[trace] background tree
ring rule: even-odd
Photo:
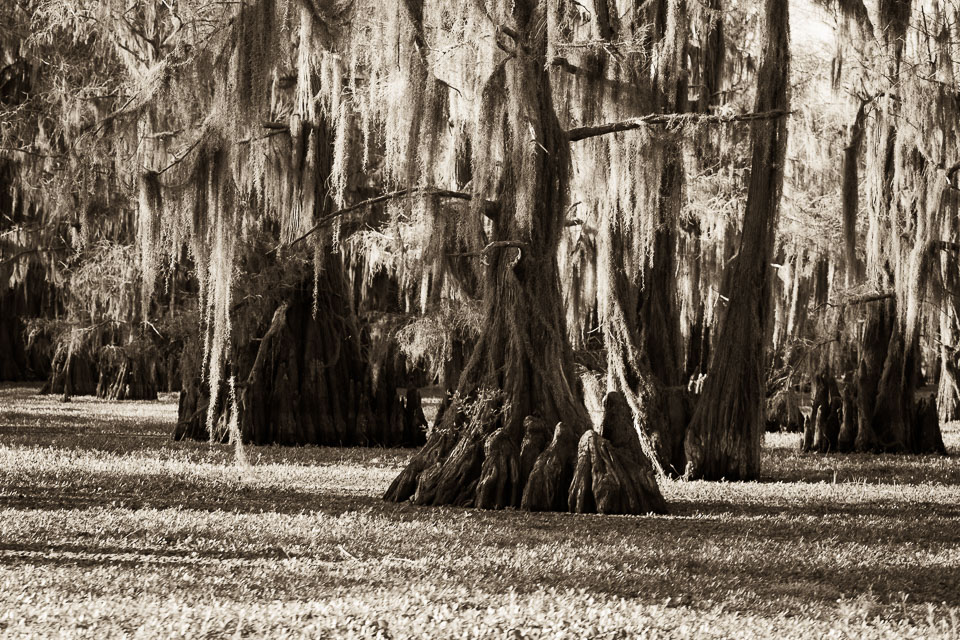
[[[765,425],[763,414],[764,333],[770,302],[770,268],[782,188],[787,130],[785,118],[756,122],[751,125],[752,167],[740,245],[732,277],[737,284],[731,291],[729,306],[718,333],[718,340],[705,385],[686,436],[685,449],[690,477],[745,479],[757,477],[760,466],[760,448]],[[789,53],[789,10],[786,0],[768,0],[765,6],[765,42],[757,82],[756,112],[776,111],[785,113],[788,109]]]

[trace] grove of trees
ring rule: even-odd
[[[762,476],[761,445],[767,428],[803,430],[802,447],[815,452],[945,453],[939,424],[959,418],[960,231],[957,206],[960,8],[953,0],[647,0],[11,0],[0,7],[0,380],[43,379],[49,393],[141,400],[180,391],[176,437],[265,444],[421,446],[384,497],[419,504],[610,513],[664,512],[658,477],[748,481]],[[421,389],[437,386],[445,397],[432,425],[423,418]]]

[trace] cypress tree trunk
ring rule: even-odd
[[[878,448],[877,436],[874,431],[872,421],[876,406],[877,394],[886,353],[886,347],[891,337],[893,320],[890,316],[892,312],[888,305],[880,303],[871,303],[866,312],[866,318],[860,348],[860,360],[857,373],[857,398],[858,428],[854,446],[857,451],[872,451]]]
[[[317,315],[312,314],[313,296],[308,282],[276,310],[268,330],[261,340],[255,360],[242,386],[240,397],[240,422],[243,440],[257,444],[302,444],[382,446],[415,446],[423,443],[422,424],[418,424],[419,395],[407,393],[408,410],[397,394],[398,383],[393,371],[381,370],[375,382],[369,380],[362,352],[358,326],[349,306],[341,296],[347,287],[336,259],[328,259],[317,294]]]
[[[683,367],[680,345],[681,340],[676,263],[677,245],[674,225],[680,216],[683,176],[679,147],[670,144],[667,150],[668,158],[661,180],[658,229],[656,233],[653,261],[645,276],[640,305],[641,339],[649,359],[650,371],[660,387],[660,413],[653,419],[648,415],[645,426],[653,441],[657,457],[662,468],[676,475],[682,474],[686,464],[683,444],[686,430],[692,411],[692,401],[686,388],[680,384]],[[658,402],[654,401],[650,409],[655,409]],[[680,90],[685,93],[687,88],[683,85]]]
[[[842,419],[841,428],[838,438],[838,452],[848,452],[854,449],[857,436],[858,428],[858,419],[857,398],[855,390],[855,385],[851,383],[851,376],[849,373],[844,375],[844,380],[841,387],[842,401]]]
[[[434,505],[448,504],[486,508],[520,507],[530,510],[560,510],[638,513],[666,510],[649,463],[621,427],[594,432],[574,377],[572,353],[567,343],[556,255],[565,220],[569,158],[568,141],[555,115],[546,63],[546,32],[538,22],[543,19],[542,7],[532,0],[515,0],[509,9],[514,19],[518,54],[505,62],[489,81],[484,96],[505,95],[506,125],[499,212],[493,226],[492,243],[486,247],[483,294],[485,326],[460,378],[457,395],[425,446],[390,486],[384,499]],[[555,425],[552,442],[546,444],[551,425]],[[616,399],[604,404],[622,408]],[[481,215],[476,205],[470,215]],[[620,425],[623,417],[610,419]]]
[[[940,368],[936,403],[939,419],[941,423],[960,419],[960,350],[957,345],[960,341],[960,302],[954,294],[942,297],[941,304],[944,308],[940,311],[940,343],[939,354]],[[955,291],[960,287],[960,265],[951,254],[945,258],[945,268],[942,272],[942,279],[946,286]]]
[[[844,149],[842,169],[842,227],[844,239],[844,259],[846,270],[846,280],[848,287],[862,279],[862,266],[856,257],[856,247],[857,219],[859,204],[859,165],[864,136],[865,111],[868,103],[862,99],[850,130],[850,136],[848,144]]]
[[[785,117],[773,120],[753,123],[751,129],[753,153],[752,168],[738,258],[735,262],[729,306],[722,323],[709,373],[686,435],[685,449],[690,477],[709,479],[751,479],[758,476],[760,469],[760,451],[764,429],[763,403],[764,387],[764,352],[762,340],[768,316],[771,269],[770,265],[782,186],[787,130]],[[756,111],[788,110],[789,33],[787,0],[766,0],[766,39],[758,79]]]
[[[198,334],[185,339],[180,361],[181,387],[178,403],[178,418],[173,437],[177,441],[186,439],[201,440],[209,440],[209,434],[206,424],[206,414],[210,400],[209,384],[203,375],[203,346]],[[222,389],[219,397],[224,397],[226,389]]]
[[[398,395],[398,378],[394,369],[384,366],[374,382],[367,366],[359,326],[346,297],[347,286],[337,257],[326,259],[317,291],[316,316],[314,312],[313,281],[305,281],[278,305],[260,338],[234,347],[228,369],[236,378],[240,429],[244,441],[256,444],[351,446],[415,446],[424,443],[424,426],[418,393],[408,391],[403,401]],[[208,439],[207,416],[210,395],[206,382],[201,380],[201,361],[198,357],[199,344],[187,345],[181,365],[184,375],[175,438]],[[229,407],[223,400],[227,391],[225,382],[214,413],[224,424]],[[214,439],[226,441],[226,433],[216,433]]]
[[[919,374],[918,367],[918,344],[915,338],[910,344],[905,340],[897,318],[895,301],[870,303],[861,348],[861,355],[857,379],[857,398],[858,428],[855,441],[855,450],[862,451],[901,453],[945,453],[935,405],[915,399]]]
[[[65,401],[75,395],[96,395],[98,377],[95,359],[90,355],[89,350],[80,345],[71,345],[72,336],[65,336],[58,343],[52,360],[50,377],[41,390],[41,394],[54,394],[61,395]]]
[[[642,334],[638,327],[639,311],[639,292],[624,269],[623,254],[625,240],[621,226],[617,222],[605,221],[600,246],[602,251],[609,253],[603,258],[606,263],[607,297],[604,301],[604,335],[607,346],[608,387],[619,390],[625,396],[642,434],[649,438],[648,454],[656,459],[663,470],[682,471],[683,466],[675,467],[677,456],[676,430],[671,427],[662,383],[652,370],[647,348],[655,333],[645,326]],[[682,446],[682,430],[680,441]]]
[[[677,275],[677,224],[681,216],[684,176],[680,146],[676,140],[666,137],[656,142],[665,162],[655,184],[654,211],[636,211],[636,217],[652,217],[655,222],[652,255],[641,280],[623,269],[631,252],[628,225],[609,214],[601,220],[600,248],[603,266],[598,275],[606,280],[607,299],[602,301],[609,387],[624,393],[649,454],[663,470],[679,475],[685,467],[683,441],[691,404],[688,391],[680,384],[683,370]],[[648,16],[653,30],[652,43],[661,50],[655,67],[650,69],[651,59],[640,59],[636,73],[639,82],[650,79],[649,96],[640,89],[640,108],[650,113],[684,113],[687,109],[687,17],[685,0],[671,0],[658,8],[656,16]],[[605,38],[614,39],[618,35],[608,21],[598,20]]]
[[[47,325],[40,323],[28,329],[29,320],[50,317],[55,312],[48,307],[56,305],[54,286],[46,282],[39,269],[31,269],[23,281],[17,287],[7,289],[3,275],[9,275],[6,271],[0,272],[0,320],[0,381],[18,381],[43,379],[49,376],[53,351]]]
[[[829,369],[818,373],[815,377],[815,395],[810,419],[805,423],[802,447],[803,451],[815,451],[823,453],[836,452],[839,447],[839,441],[844,403],[839,388]]]
[[[95,331],[81,331],[64,333],[58,341],[51,365],[50,376],[40,393],[62,394],[65,400],[71,396],[93,395],[110,400],[156,400],[160,386],[157,368],[159,355],[157,348],[150,339],[140,337],[129,341],[126,331],[110,332],[100,335]]]
[[[936,405],[940,422],[946,422],[960,419],[960,351],[950,345],[942,344],[940,348],[940,368]]]
[[[101,398],[113,400],[157,400],[160,385],[157,369],[158,352],[156,348],[146,340],[138,340],[126,347],[106,346],[101,349],[98,358],[98,379],[96,395]]]

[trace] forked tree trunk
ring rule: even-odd
[[[631,250],[625,223],[608,214],[601,222],[600,249],[604,266],[597,275],[606,278],[607,299],[603,301],[603,333],[607,349],[608,387],[624,393],[648,453],[664,471],[679,475],[685,467],[683,440],[691,405],[688,390],[680,384],[683,370],[677,276],[677,226],[681,216],[684,176],[680,146],[675,139],[665,138],[654,142],[665,159],[656,184],[647,186],[657,191],[653,211],[638,211],[636,215],[653,218],[655,228],[651,258],[640,279],[624,271]],[[688,32],[685,0],[671,0],[662,6],[666,19],[654,21],[652,39],[661,52],[653,69],[646,67],[653,61],[641,60],[637,76],[652,78],[650,95],[643,107],[652,112],[682,113],[687,110],[686,51]],[[609,28],[607,38],[615,38],[615,32]]]
[[[483,293],[485,325],[458,384],[458,394],[427,442],[388,489],[384,499],[427,505],[458,505],[485,508],[520,507],[529,510],[562,510],[631,513],[661,512],[666,510],[648,459],[635,455],[636,448],[620,427],[594,433],[574,376],[572,353],[567,343],[556,255],[567,206],[569,143],[555,115],[546,63],[546,34],[539,21],[544,17],[533,0],[514,0],[506,10],[512,12],[524,54],[510,58],[495,72],[484,91],[485,97],[505,95],[506,118],[493,120],[494,114],[484,112],[487,126],[506,121],[499,213],[493,227],[493,245],[487,246]],[[481,216],[480,206],[474,205],[471,215]]]
[[[677,454],[676,431],[670,425],[662,384],[651,368],[646,341],[638,326],[639,291],[625,271],[622,258],[625,240],[621,226],[615,221],[604,221],[600,243],[601,251],[608,253],[602,259],[608,264],[605,269],[607,296],[604,302],[604,335],[607,347],[608,388],[618,389],[624,395],[640,430],[649,440],[647,444],[648,454],[655,459],[664,471],[676,471],[674,464]]]
[[[738,258],[735,263],[728,310],[722,322],[708,376],[686,435],[685,448],[688,464],[687,471],[691,477],[709,479],[752,479],[758,476],[760,469],[760,452],[764,428],[764,351],[762,340],[768,316],[771,270],[770,266],[782,187],[787,130],[785,117],[751,124],[752,168]],[[788,0],[766,0],[765,18],[766,38],[759,74],[756,107],[757,112],[788,109],[789,50]]]

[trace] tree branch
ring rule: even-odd
[[[410,196],[423,195],[431,195],[444,198],[458,199],[468,201],[473,199],[471,194],[441,189],[414,189],[408,188],[391,192],[362,201],[323,216],[317,223],[301,236],[286,244],[281,243],[269,253],[275,252],[280,249],[295,246],[323,227],[333,223],[336,219],[354,211],[370,206],[391,200]],[[495,203],[487,202],[485,209],[497,207]]]
[[[585,73],[585,70],[569,61],[566,57],[560,56],[555,56],[549,63],[551,66],[559,68],[572,74]]]
[[[65,251],[66,247],[36,247],[21,251],[1,261],[0,262],[0,267],[4,267],[17,261],[23,257],[37,253],[51,253]]]
[[[179,156],[175,156],[174,160],[157,172],[158,177],[162,175],[167,171],[181,162],[194,150],[198,147],[205,137],[205,133],[201,133],[193,143],[184,151]]]
[[[930,242],[930,251],[950,251],[960,254],[960,243],[944,240],[934,240]]]
[[[487,244],[482,250],[478,251],[455,253],[447,254],[452,257],[487,256],[496,249],[505,248],[515,248],[522,249],[528,247],[527,243],[519,241],[494,241]]]
[[[843,308],[854,305],[863,304],[895,298],[895,292],[891,291],[886,292],[866,294],[849,298],[841,302],[833,303],[828,301],[818,306],[814,309],[815,312],[825,307],[838,308]]]
[[[567,131],[568,141],[573,142],[603,135],[637,129],[649,126],[666,126],[670,128],[680,128],[686,126],[701,124],[721,124],[739,122],[747,122],[780,118],[789,115],[790,111],[780,110],[749,113],[731,115],[686,113],[682,114],[654,114],[617,122],[598,125],[579,127]]]

